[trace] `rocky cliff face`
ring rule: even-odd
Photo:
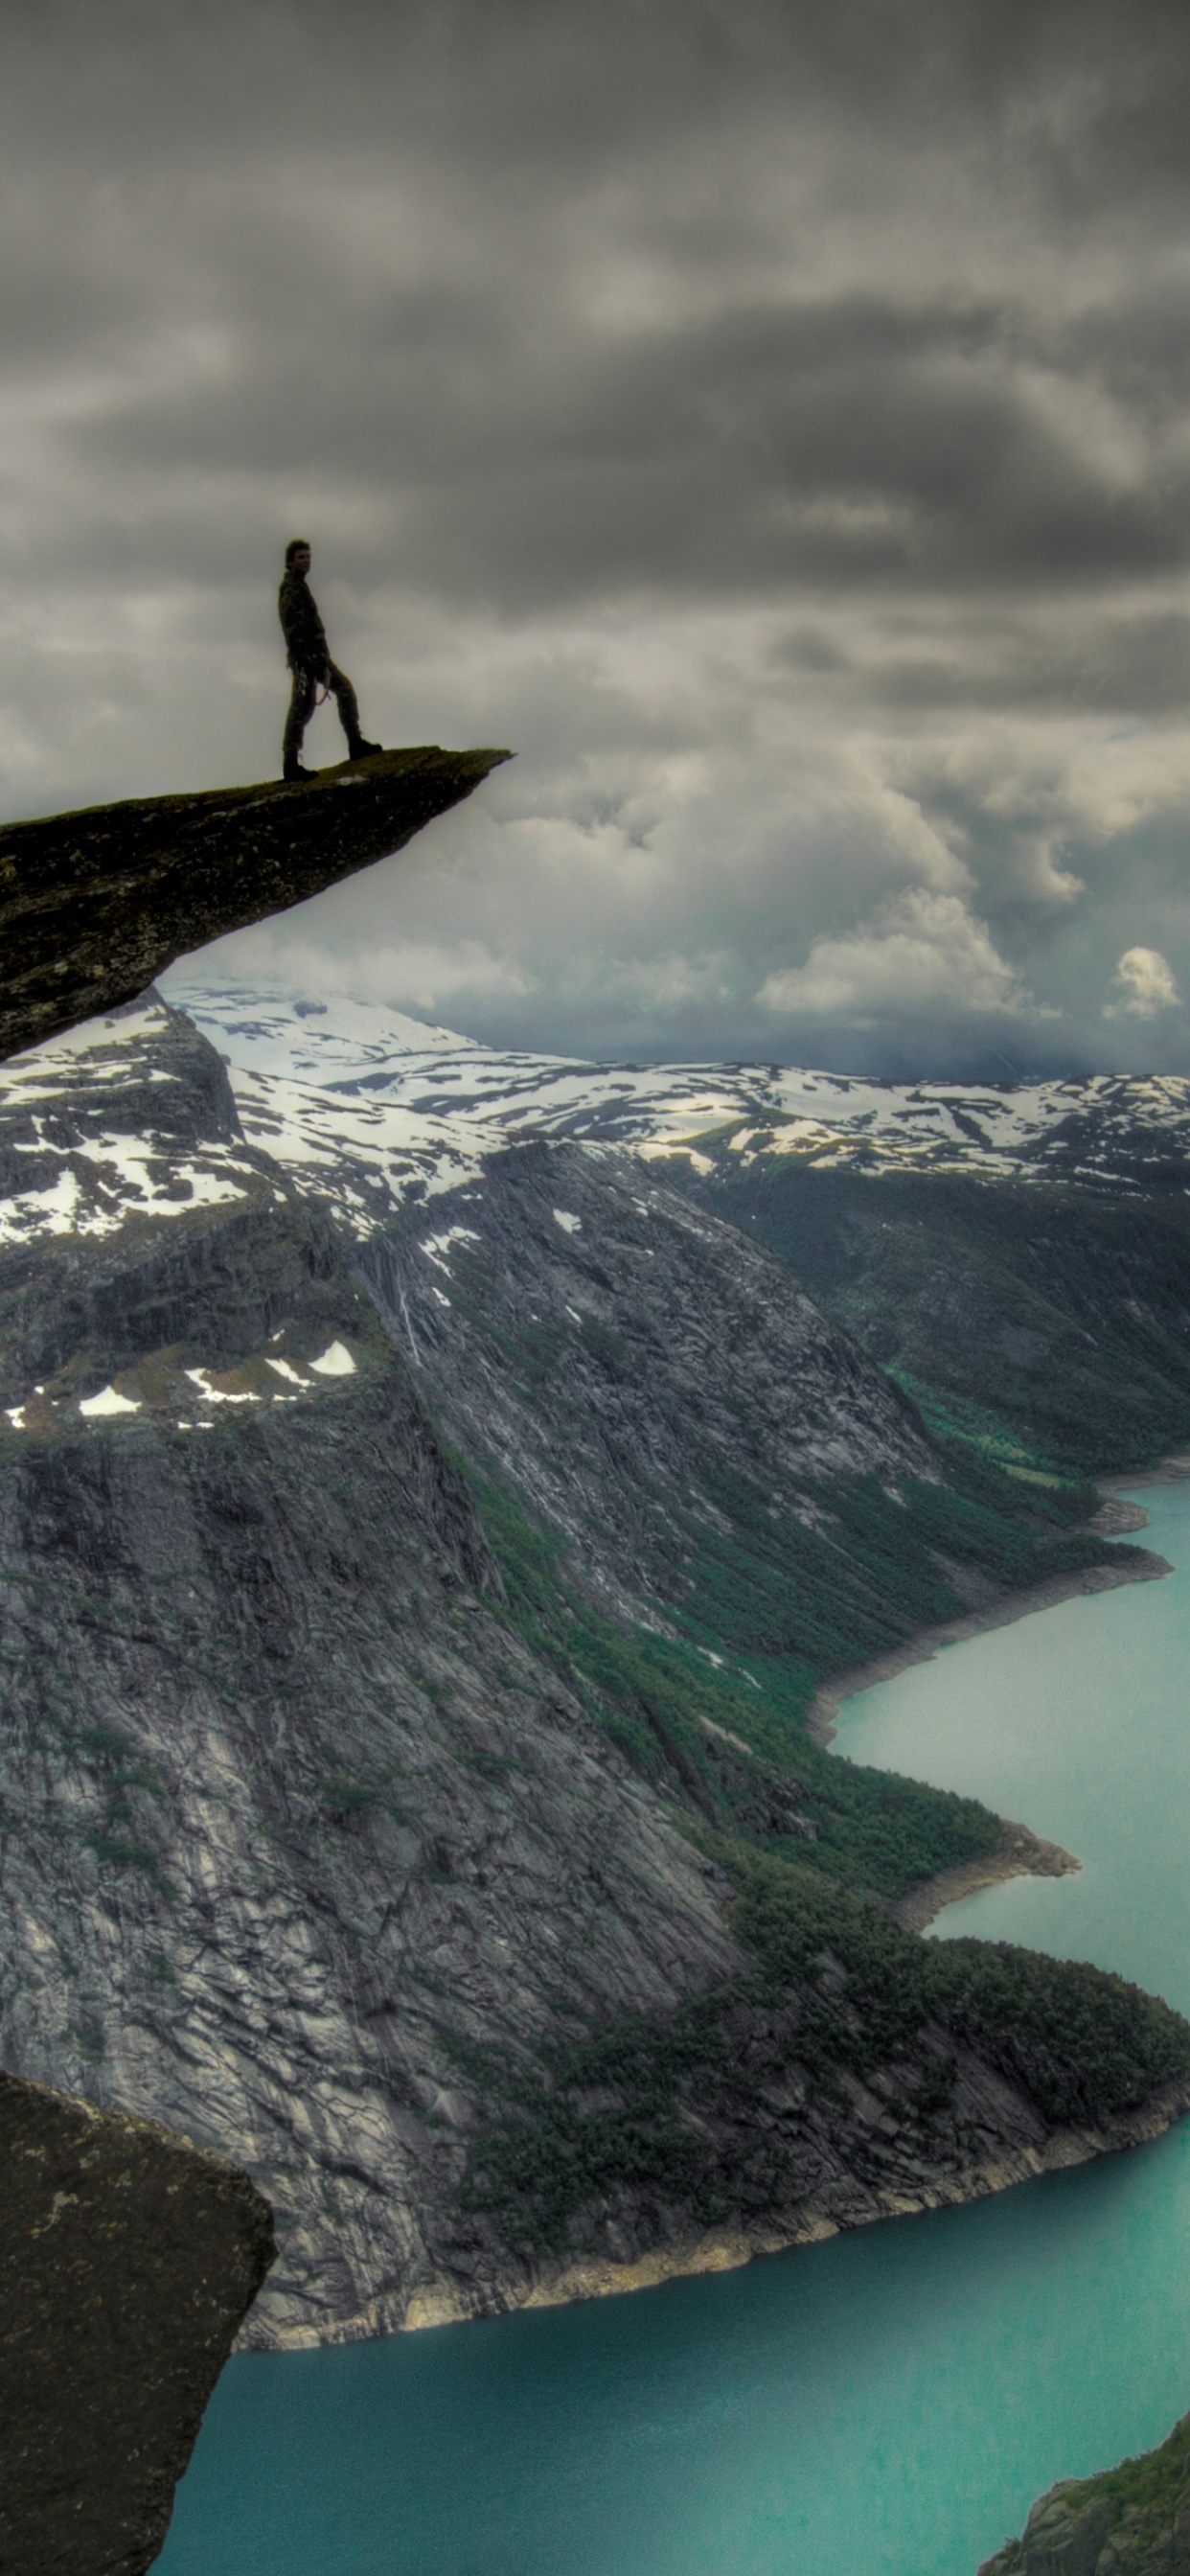
[[[164,2542],[176,2481],[184,2472],[210,2390],[274,2253],[271,2212],[243,2174],[158,2128],[0,2075],[0,2147],[5,2182],[0,2201],[0,2395],[4,2468],[0,2506],[0,2563],[23,2576],[143,2576]]]
[[[223,934],[278,912],[407,844],[427,822],[465,797],[509,754],[501,750],[454,752],[424,746],[382,754],[322,772],[307,786],[268,781],[257,786],[133,801],[11,825],[0,832],[0,1059],[134,998],[172,961]]]
[[[805,1872],[754,1884],[707,1812],[787,1851],[807,1829],[787,1773],[711,1723],[728,1804],[684,1800],[681,1766],[655,1781],[630,1764],[580,1659],[516,1610],[458,1467],[446,1455],[410,1371],[349,1276],[334,1224],[239,1127],[221,1067],[189,1025],[155,1003],[23,1059],[5,1076],[0,1558],[5,1604],[0,1856],[0,2055],[9,2068],[163,2120],[248,2167],[276,2208],[282,2255],[247,2329],[254,2342],[310,2341],[642,2279],[978,2191],[1154,2131],[1183,2106],[1190,2031],[1101,1979],[1088,2014],[1077,1971],[1053,1970],[1022,2050],[1022,2000],[918,1991],[922,1947]],[[471,1373],[518,1315],[514,1276],[543,1306],[549,1405],[535,1394],[522,1342],[512,1356],[529,1393],[494,1390],[489,1453],[513,1442],[546,1507],[567,1510],[611,1597],[641,1545],[658,1607],[684,1590],[660,1543],[698,1454],[692,1516],[715,1514],[709,1459],[745,1460],[781,1515],[825,1468],[912,1478],[928,1498],[935,1466],[913,1417],[807,1305],[748,1254],[734,1296],[726,1396],[704,1307],[730,1292],[714,1223],[577,1161],[548,1209],[549,1172],[529,1159],[501,1182],[491,1293],[459,1363],[458,1423],[483,1428]],[[631,1327],[623,1286],[663,1260],[689,1280],[670,1335],[639,1285],[656,1411],[642,1417],[615,1339]],[[452,1256],[422,1230],[383,1278],[417,1325],[466,1302]],[[1106,2092],[1085,2057],[1100,2009],[1124,2035]],[[551,1484],[549,1451],[569,1407],[578,1429],[575,1474]],[[630,1490],[650,1443],[658,1500],[643,1516]]]
[[[1183,2418],[1161,2448],[1095,2478],[1059,2483],[1033,2506],[1022,2540],[1011,2542],[979,2570],[979,2576],[1187,2576],[1190,2571],[1190,2416]]]
[[[706,1177],[681,1166],[683,1188],[794,1266],[817,1300],[868,1352],[912,1389],[933,1423],[971,1431],[1026,1468],[1077,1475],[1119,1470],[1185,1445],[1190,1436],[1190,1210],[1181,1182],[1171,1187],[1174,1137],[1162,1134],[1155,1153],[1083,1187],[1047,1166],[1038,1174],[958,1178],[945,1173],[870,1175],[855,1169],[824,1170],[761,1154],[745,1169],[725,1156]],[[1178,1131],[1176,1170],[1185,1171],[1185,1139]]]
[[[386,1321],[464,1451],[503,1470],[549,1523],[580,1549],[587,1576],[619,1605],[687,1600],[694,1592],[698,1537],[731,1527],[737,1492],[751,1491],[770,1526],[827,1527],[826,1485],[843,1476],[876,1478],[891,1518],[898,1477],[940,1481],[939,1461],[909,1404],[814,1307],[782,1264],[656,1182],[626,1155],[578,1146],[540,1144],[507,1151],[486,1162],[481,1184],[439,1192],[362,1245],[356,1262]]]

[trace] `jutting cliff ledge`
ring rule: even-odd
[[[129,801],[10,825],[0,831],[0,1060],[135,998],[179,956],[292,906],[403,847],[431,820],[468,796],[511,753],[495,748],[450,751],[431,745],[389,751],[322,771],[311,783],[293,786],[281,782]]]

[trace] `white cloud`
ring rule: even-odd
[[[201,982],[217,984],[221,975],[287,991],[345,994],[353,999],[399,1005],[418,1015],[434,1014],[464,996],[471,1002],[521,999],[535,990],[534,976],[518,960],[495,952],[476,939],[436,945],[378,939],[370,951],[363,939],[340,955],[310,936],[309,928],[291,929],[284,915],[210,945],[193,964]]]
[[[769,975],[756,997],[760,1004],[773,1012],[817,1014],[885,1012],[931,1005],[953,1012],[1017,1013],[1025,1000],[1010,966],[999,956],[986,925],[972,917],[960,897],[918,888],[904,892],[851,934],[816,939],[805,966]]]
[[[396,857],[207,956],[199,972],[388,1001],[500,1042],[600,1054],[748,1054],[773,1044],[775,1011],[824,1010],[838,1057],[909,1069],[1000,1041],[981,1014],[1056,1015],[1075,1058],[1182,1059],[1185,1027],[1150,985],[1109,984],[1123,942],[1181,954],[1190,918],[1181,861],[1190,806],[1190,448],[1185,433],[1187,169],[1176,107],[1190,54],[1190,14],[1096,9],[1095,77],[1072,86],[1065,5],[990,13],[971,0],[896,0],[874,49],[822,0],[710,0],[692,9],[531,1],[325,10],[66,4],[8,15],[4,188],[15,210],[0,287],[7,364],[0,406],[0,809],[14,815],[276,774],[287,685],[274,604],[284,538],[305,529],[334,650],[358,683],[367,732],[388,742],[507,743],[519,760]],[[311,762],[336,760],[342,741],[329,708],[311,728]]]
[[[1103,1017],[1113,1019],[1127,1015],[1150,1021],[1164,1010],[1178,1007],[1181,999],[1173,972],[1166,958],[1157,950],[1135,945],[1119,957],[1114,980],[1122,989],[1123,999],[1104,1006]]]

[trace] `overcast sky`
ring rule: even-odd
[[[388,1001],[496,1041],[607,1055],[753,1056],[904,1073],[1125,1065],[1190,1070],[1190,10],[1177,5],[991,0],[416,0],[285,6],[9,0],[2,39],[3,443],[0,488],[0,803],[10,815],[277,774],[286,682],[274,599],[285,538],[307,533],[332,650],[357,681],[366,729],[386,742],[508,743],[518,760],[394,861],[280,922],[205,952],[203,971]],[[312,760],[341,756],[330,709],[310,731]]]

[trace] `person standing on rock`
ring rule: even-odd
[[[365,739],[361,732],[356,692],[349,678],[331,660],[322,621],[307,580],[312,558],[307,540],[295,537],[286,547],[284,575],[277,600],[292,678],[291,698],[283,738],[283,777],[286,782],[301,782],[317,775],[301,765],[304,731],[319,701],[319,691],[334,696],[352,760],[378,752],[383,746]]]

